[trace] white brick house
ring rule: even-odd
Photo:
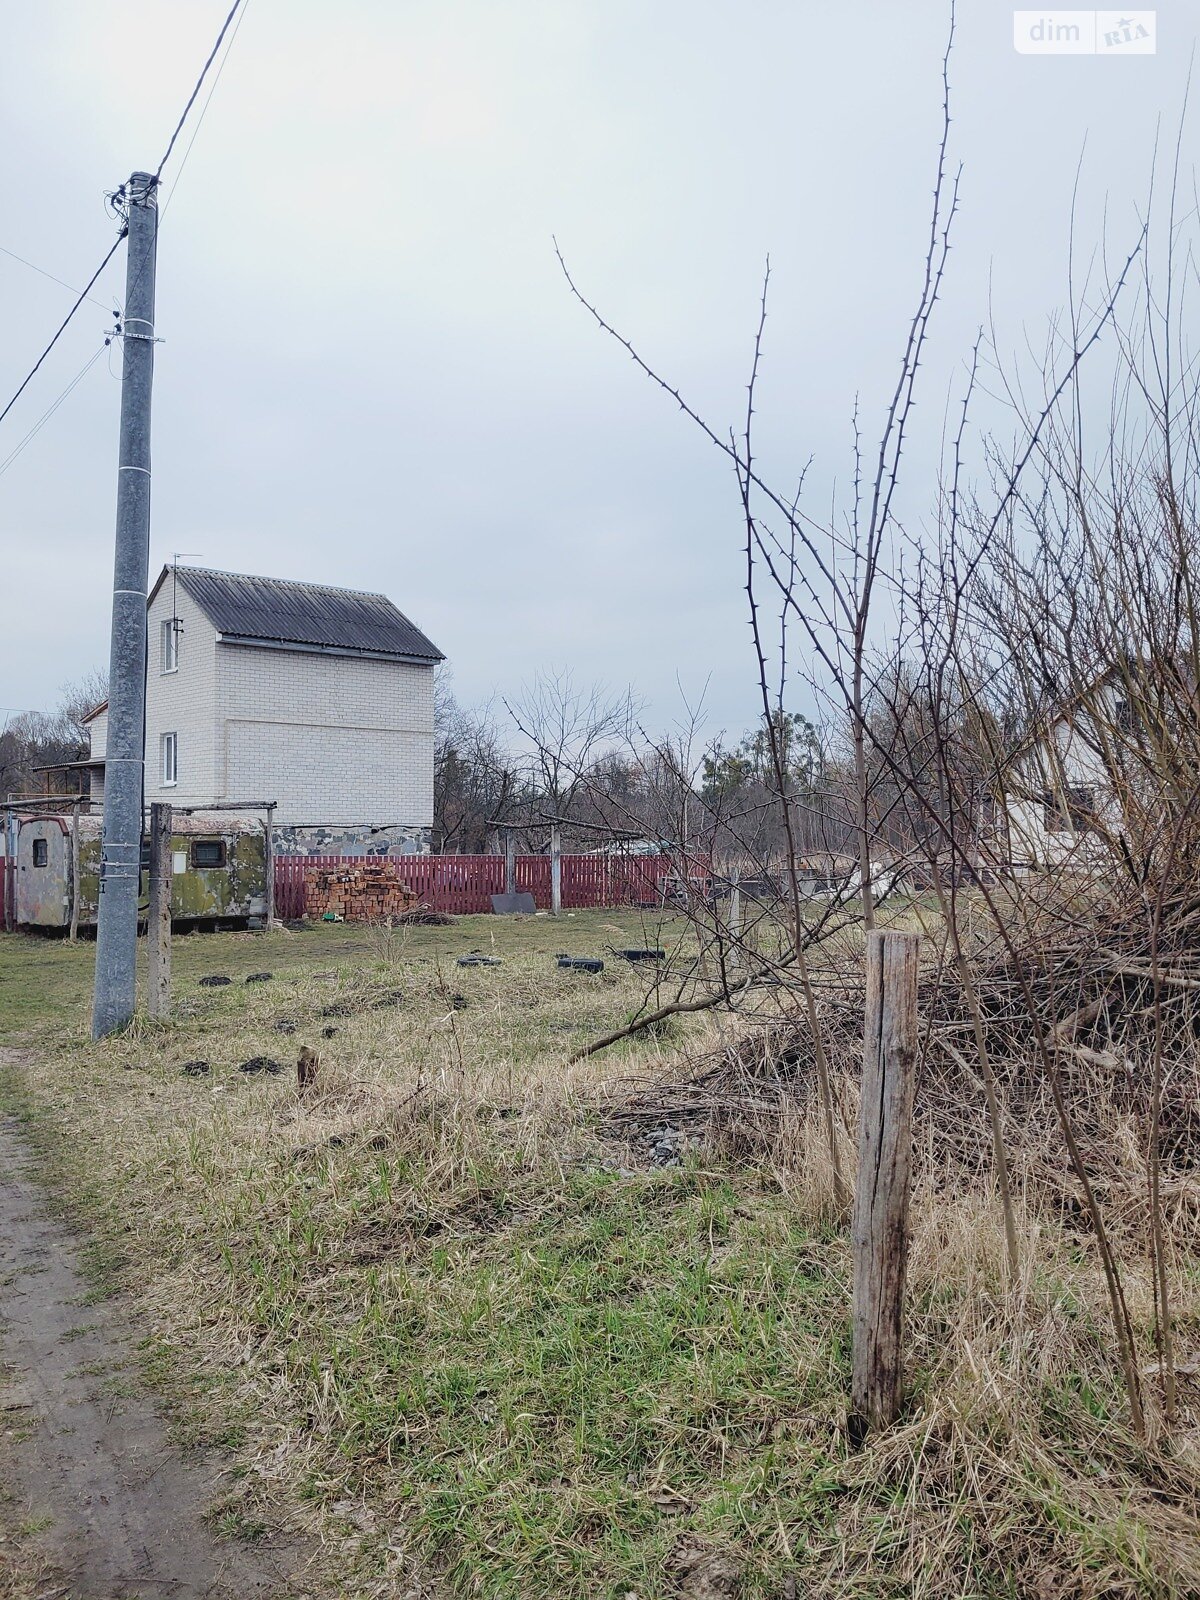
[[[278,835],[282,848],[388,848],[394,852],[428,849],[433,813],[433,675],[442,654],[385,596],[181,566],[163,569],[149,596],[144,800],[163,800],[180,807],[275,801]],[[93,803],[102,801],[102,771],[107,715],[103,706],[90,719]]]

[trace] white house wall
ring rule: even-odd
[[[1037,747],[1024,764],[1021,776],[1024,794],[1009,793],[1006,800],[1010,855],[1014,863],[1052,866],[1070,863],[1087,868],[1103,857],[1106,847],[1100,833],[1046,828],[1042,791],[1089,788],[1093,791],[1095,816],[1109,829],[1120,829],[1121,816],[1093,723],[1084,711],[1079,713],[1073,726],[1065,717],[1056,722],[1045,743]]]
[[[433,824],[433,669],[428,666],[221,643],[216,645],[216,721],[220,739],[215,797],[224,800],[277,801],[276,821],[282,828],[316,825],[329,828],[373,826],[427,831]]]
[[[162,801],[178,805],[201,805],[223,797],[218,792],[218,760],[216,630],[180,582],[176,588],[168,574],[149,608],[146,710],[145,777],[145,802]],[[177,672],[161,673],[161,623],[174,615],[182,621]],[[177,783],[172,787],[162,783],[161,735],[175,731],[178,739]]]
[[[89,741],[89,754],[91,758],[103,760],[106,756],[108,713],[106,709],[100,712],[87,723],[87,729]],[[103,769],[92,769],[89,778],[89,792],[92,809],[99,809],[103,807],[104,793],[104,778]]]
[[[175,594],[169,574],[148,610],[145,799],[198,807],[212,802],[277,801],[276,823],[282,828],[319,826],[325,849],[356,848],[338,829],[389,828],[395,832],[370,836],[370,848],[427,848],[433,817],[433,668],[428,666],[220,643],[215,627],[180,583]],[[175,614],[182,621],[177,672],[161,672],[161,623]],[[161,738],[171,731],[178,736],[178,775],[174,787],[162,782]],[[102,711],[89,725],[91,756],[103,759],[106,752],[107,713]],[[98,771],[92,776],[92,803],[103,805],[103,777]]]

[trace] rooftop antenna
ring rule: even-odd
[[[178,564],[181,559],[198,558],[204,552],[172,552],[172,623],[177,625],[179,621],[177,607],[177,586]]]

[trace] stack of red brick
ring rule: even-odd
[[[398,918],[415,909],[419,903],[418,898],[401,879],[395,867],[384,859],[364,858],[360,864],[331,867],[310,867],[305,869],[306,913],[310,918],[319,919],[331,913],[347,921],[372,922]]]

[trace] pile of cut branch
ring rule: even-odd
[[[1059,1095],[1088,1168],[1100,1171],[1111,1162],[1114,1125],[1154,1126],[1162,1161],[1178,1175],[1200,1167],[1200,895],[1184,881],[1150,910],[1139,896],[1090,891],[1066,912],[1061,902],[1033,909],[1027,893],[985,932],[960,935],[958,959],[944,932],[926,938],[919,996],[923,1043],[917,1104],[917,1154],[930,1171],[983,1172],[993,1164],[993,1142],[984,1105],[989,1072],[1002,1110],[1006,1146],[1065,1176],[1068,1168],[1055,1096]],[[606,1113],[613,1131],[624,1136],[665,1123],[748,1159],[778,1152],[780,1123],[815,1104],[820,1089],[812,1024],[798,995],[792,1012],[740,1010],[735,1038],[655,1079],[624,1079]],[[819,1022],[845,1129],[851,1134],[862,1047],[864,976],[861,957],[847,955],[812,976]]]

